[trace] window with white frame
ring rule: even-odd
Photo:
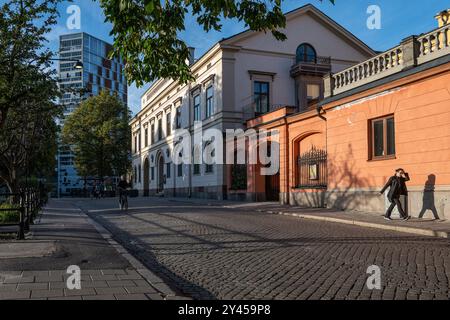
[[[206,118],[210,118],[214,113],[214,88],[211,84],[206,90]]]
[[[254,81],[254,94],[255,112],[258,113],[265,113],[269,112],[270,108],[270,86],[269,82],[258,81]]]
[[[201,101],[200,96],[198,93],[194,98],[194,105],[193,109],[194,115],[194,121],[200,121],[201,119]]]

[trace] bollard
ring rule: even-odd
[[[24,240],[25,238],[25,221],[24,223],[25,215],[25,209],[22,205],[20,209],[19,208],[20,214],[19,231],[17,236],[18,240]]]
[[[25,210],[26,216],[25,214],[24,228],[27,233],[30,229],[29,223],[30,219],[30,196],[29,189],[26,189],[25,194]]]

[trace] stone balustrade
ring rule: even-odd
[[[334,74],[330,74],[324,77],[324,94],[325,98],[345,92],[402,71],[430,61],[446,55],[450,53],[450,25],[446,25],[422,36],[412,36],[404,39],[400,45],[361,63]]]
[[[427,34],[418,37],[417,40],[419,43],[419,50],[418,65],[432,60],[439,57],[450,53],[450,25],[446,25],[442,27]]]

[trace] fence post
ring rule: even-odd
[[[25,226],[25,231],[29,231],[30,227],[29,225],[30,215],[30,209],[31,211],[30,202],[30,192],[28,188],[26,189],[25,190],[25,208],[26,212],[25,223],[24,228]]]
[[[30,189],[30,201],[31,213],[29,219],[29,224],[32,224],[33,222],[34,217],[36,208],[35,201],[35,193],[34,189]]]
[[[26,207],[22,206],[19,208],[20,214],[20,220],[19,225],[18,240],[24,240],[25,238],[25,208]]]
[[[417,66],[417,60],[419,56],[420,52],[420,44],[418,40],[417,41],[417,36],[413,35],[402,40],[401,47],[402,45],[403,57],[403,69],[406,70],[414,67]]]
[[[324,76],[323,80],[324,92],[324,98],[328,98],[332,96],[333,95],[334,85],[333,80],[332,73],[328,73],[328,74]]]

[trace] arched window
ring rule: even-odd
[[[317,59],[317,56],[316,51],[312,45],[305,43],[300,45],[297,49],[296,55],[296,59],[297,63],[302,62],[309,62],[316,63]]]

